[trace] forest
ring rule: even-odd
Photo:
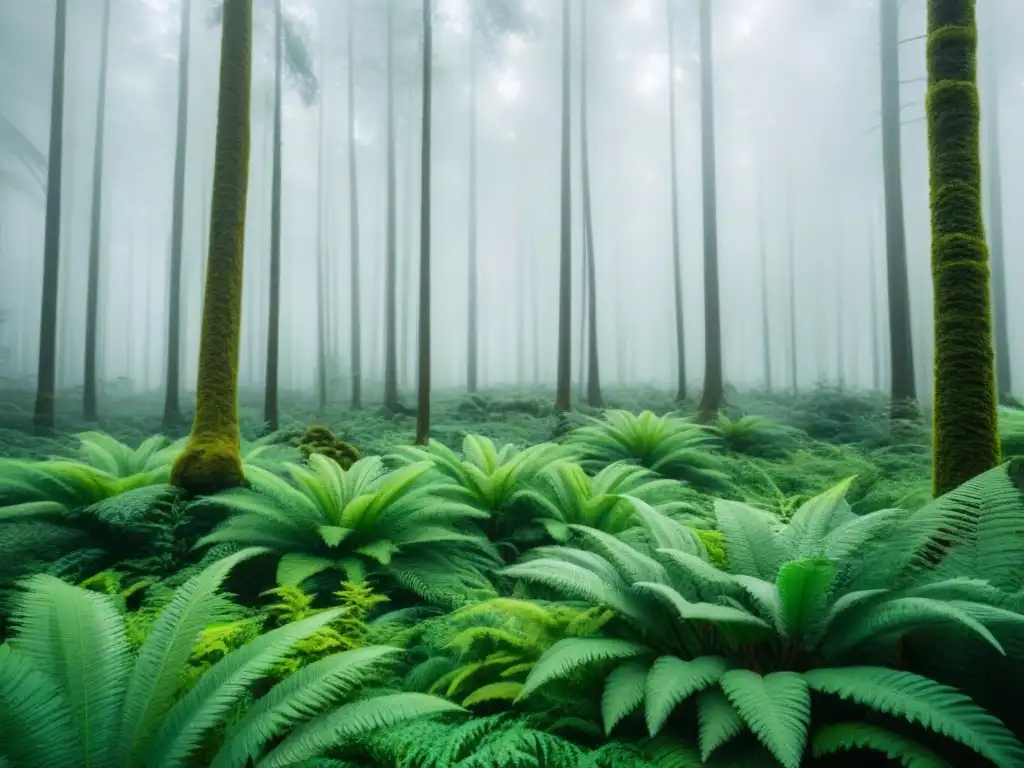
[[[1024,145],[1010,139],[1024,123],[1024,3],[1011,0],[12,0],[0,4],[0,768],[817,768],[1024,768],[1024,372],[1024,339],[1011,288],[1020,279]]]

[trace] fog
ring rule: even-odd
[[[867,389],[889,387],[878,2],[899,2],[902,181],[916,381],[920,397],[929,396],[932,347],[924,40],[926,0],[713,0],[713,40],[720,289],[724,379],[736,388],[765,386],[762,296],[765,287],[772,378],[777,389],[790,387],[793,354],[800,387],[820,381]],[[464,386],[466,379],[469,228],[470,40],[479,41],[477,89],[480,386],[553,383],[556,375],[560,240],[561,4],[552,0],[521,0],[515,20],[471,35],[470,0],[435,0],[432,170],[433,384],[437,390]],[[588,105],[597,319],[603,383],[673,387],[677,369],[673,287],[669,88],[676,89],[680,236],[687,379],[698,390],[705,364],[699,31],[696,0],[675,3],[675,69],[670,71],[665,0],[585,0],[588,11]],[[101,231],[99,379],[138,391],[164,388],[182,0],[112,0]],[[294,77],[284,78],[280,386],[312,394],[316,385],[318,306],[324,305],[331,400],[344,401],[350,381],[350,261],[347,0],[282,0],[318,81],[313,95]],[[9,387],[34,382],[38,358],[55,0],[4,0],[0,8],[0,371]],[[102,0],[68,0],[58,332],[58,386],[81,387],[103,9]],[[354,67],[360,239],[363,376],[370,387],[383,377],[387,162],[386,0],[353,0]],[[188,117],[183,233],[181,387],[194,390],[212,181],[220,38],[211,0],[191,0]],[[988,180],[993,134],[987,129],[998,101],[1006,287],[1024,280],[1024,217],[1024,141],[1024,51],[1014,32],[1024,28],[1024,2],[979,0],[983,168]],[[399,382],[407,393],[415,378],[420,172],[421,52],[420,0],[393,0]],[[273,1],[255,0],[252,129],[240,378],[243,387],[260,389],[265,375],[269,275],[274,74]],[[580,149],[580,6],[572,2],[573,378],[580,377],[583,230]],[[1016,381],[1024,378],[1024,312],[1009,295],[1007,317]],[[795,328],[791,328],[791,258],[795,289]],[[318,278],[318,248],[327,267]]]

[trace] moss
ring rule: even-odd
[[[344,469],[348,469],[353,464],[361,458],[360,452],[352,445],[336,438],[329,426],[310,426],[300,439],[298,447],[304,455],[319,454],[331,459]]]
[[[990,277],[981,208],[979,134],[980,111],[976,81],[976,37],[974,0],[928,0],[928,81],[927,106],[931,183],[932,271],[934,290],[935,333],[933,435],[933,494],[940,495],[999,463],[993,339],[989,286]]]
[[[249,164],[252,26],[252,0],[229,0],[224,4],[218,113],[209,252],[200,345],[196,413],[188,445],[173,465],[170,482],[194,493],[209,493],[242,483],[237,396],[237,382],[243,282],[244,234]]]

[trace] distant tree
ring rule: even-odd
[[[673,282],[677,370],[676,402],[685,402],[687,395],[684,322],[684,314],[682,294],[681,236],[679,214],[678,170],[677,149],[677,127],[676,106],[677,98],[675,80],[675,0],[666,0],[666,26],[669,66],[669,134],[670,156]]]
[[[589,346],[587,358],[588,363],[586,389],[587,405],[597,408],[603,407],[600,382],[598,350],[596,277],[589,154],[588,78],[588,6],[585,1],[581,7],[581,152],[585,254],[587,261],[585,292],[587,296],[587,321]]]
[[[421,185],[420,204],[421,208],[420,237],[419,304],[418,369],[417,387],[418,391],[416,434],[415,443],[426,446],[430,438],[431,336],[431,242],[431,172],[432,150],[431,132],[432,124],[432,77],[433,43],[432,0],[422,0],[424,40],[423,49],[423,86],[421,132]]]
[[[899,2],[880,2],[881,100],[881,123],[885,218],[891,368],[891,414],[894,419],[916,418],[916,390],[910,312],[901,162],[899,38]]]
[[[100,74],[97,101],[95,138],[94,142],[92,191],[86,313],[83,403],[83,418],[88,422],[95,422],[97,418],[97,368],[98,320],[103,181],[106,98],[108,74],[111,0],[104,0],[100,60]]]
[[[355,96],[354,17],[353,10],[355,3],[349,0],[347,7],[346,29],[347,37],[347,109],[348,131],[347,139],[348,159],[350,255],[350,317],[352,381],[351,386],[351,407],[357,411],[362,405],[362,379],[360,279],[360,241],[358,185],[358,170],[355,133],[356,129]]]
[[[395,91],[394,0],[386,0],[386,49],[387,53],[386,70],[386,219],[384,333],[385,339],[384,380],[384,407],[392,412],[404,410],[399,401],[397,359],[397,319],[396,312],[397,290],[397,241],[396,158],[394,109]]]
[[[178,457],[172,469],[171,482],[193,493],[208,493],[242,484],[237,394],[243,274],[245,220],[249,172],[251,74],[253,22],[252,0],[224,0],[220,64],[220,79],[209,251],[200,343],[195,416],[186,449]]]
[[[789,319],[789,343],[790,380],[792,391],[795,396],[799,392],[798,373],[797,325],[797,287],[795,258],[796,248],[795,244],[796,234],[794,199],[792,172],[792,158],[790,158],[786,177],[788,247]]]
[[[570,93],[571,69],[571,21],[569,0],[562,0],[562,76],[561,171],[561,240],[559,286],[559,314],[557,375],[555,408],[562,412],[571,410],[571,326],[572,322],[571,303],[572,294],[571,241],[571,151],[570,128],[571,124]]]
[[[280,288],[281,276],[281,226],[283,102],[283,71],[286,65],[289,74],[296,80],[300,97],[306,106],[312,105],[318,95],[319,81],[313,71],[308,47],[295,21],[285,14],[281,0],[275,0],[274,18],[274,109],[271,196],[271,232],[269,298],[264,420],[269,430],[274,431],[279,425]]]
[[[1004,234],[1000,105],[997,37],[998,31],[997,4],[985,4],[983,17],[985,33],[984,40],[989,53],[984,69],[983,92],[983,122],[986,129],[985,144],[987,159],[987,194],[984,198],[988,203],[988,228],[992,279],[992,296],[995,342],[997,392],[1002,400],[1013,396],[1013,388],[1008,316]]]
[[[724,404],[724,391],[718,267],[718,257],[715,140],[712,14],[711,0],[700,0],[699,6],[701,89],[702,182],[704,258],[705,348],[705,369],[703,393],[697,409],[701,420],[709,420],[715,417]]]
[[[182,0],[179,41],[176,137],[172,206],[171,245],[170,256],[167,341],[165,377],[165,398],[163,420],[163,428],[169,431],[177,428],[183,420],[180,404],[181,308],[182,260],[184,215],[184,203],[189,95],[189,66],[190,54],[191,0]]]
[[[772,364],[770,337],[768,285],[767,246],[766,219],[764,210],[765,196],[763,184],[759,183],[757,187],[758,222],[758,233],[760,265],[761,334],[762,346],[762,368],[765,379],[765,388],[767,393],[772,393],[773,389]],[[760,174],[757,180],[761,181]]]
[[[317,287],[317,403],[320,411],[325,410],[328,399],[328,323],[329,317],[327,263],[325,228],[327,224],[325,217],[326,179],[324,172],[327,158],[325,148],[325,134],[326,88],[320,99],[318,110],[317,196],[317,242],[316,247]],[[324,70],[325,54],[321,50],[320,63],[320,82],[324,81]]]
[[[928,86],[926,104],[930,166],[931,256],[934,293],[935,341],[933,415],[933,492],[937,497],[998,464],[1000,456],[998,429],[988,257],[982,220],[979,133],[980,110],[976,78],[977,37],[974,0],[928,0],[927,45]]]
[[[56,351],[58,312],[58,288],[60,256],[61,200],[63,141],[67,0],[56,0],[55,23],[47,179],[42,294],[37,389],[33,423],[35,434],[40,435],[52,433],[55,425]]]

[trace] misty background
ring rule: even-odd
[[[916,378],[919,396],[929,397],[932,348],[925,93],[925,0],[715,0],[713,36],[717,157],[719,257],[725,380],[739,388],[763,385],[761,290],[766,286],[773,376],[777,387],[790,384],[790,254],[795,278],[797,373],[800,386],[823,380],[863,388],[888,388],[888,350],[880,111],[879,2],[899,4],[902,171]],[[670,72],[665,0],[583,0],[587,5],[590,151],[598,330],[603,383],[673,385],[675,370],[668,92],[676,88],[687,379],[698,388],[704,367],[698,23],[696,1],[676,4],[676,68]],[[555,382],[560,227],[561,14],[556,0],[523,0],[523,25],[489,37],[481,46],[477,92],[480,328],[480,386]],[[99,376],[108,386],[157,391],[164,386],[181,0],[112,0],[101,241]],[[345,398],[349,379],[349,223],[346,0],[283,0],[284,9],[300,32],[320,81],[314,98],[286,78],[283,112],[281,387],[312,392],[316,384],[318,296],[326,300],[332,401]],[[38,355],[46,174],[55,0],[5,0],[0,7],[0,368],[10,387],[34,380]],[[469,4],[488,0],[435,0],[432,216],[434,387],[463,386],[466,379],[470,97]],[[57,385],[69,389],[82,383],[93,159],[103,11],[102,0],[70,0],[68,9]],[[359,184],[363,378],[372,387],[383,378],[386,208],[386,1],[350,0],[355,3],[354,72]],[[1024,1],[978,0],[983,170],[987,175],[993,104],[998,103],[1010,341],[1016,381],[1024,375],[1024,336],[1013,332],[1024,320],[1009,288],[1024,278],[1019,252],[1024,243],[1024,146],[1017,138],[1024,127]],[[213,164],[221,28],[211,21],[211,0],[192,0],[182,291],[182,386],[194,390]],[[421,85],[420,0],[394,0],[399,380],[407,391],[415,377]],[[240,385],[261,388],[266,364],[273,100],[273,2],[255,0],[252,132]],[[582,232],[579,138],[579,3],[573,3],[573,315],[580,323]],[[318,200],[324,195],[325,291],[318,286]],[[574,379],[579,375],[579,329],[573,331]],[[318,129],[321,107],[325,130],[321,156]]]

